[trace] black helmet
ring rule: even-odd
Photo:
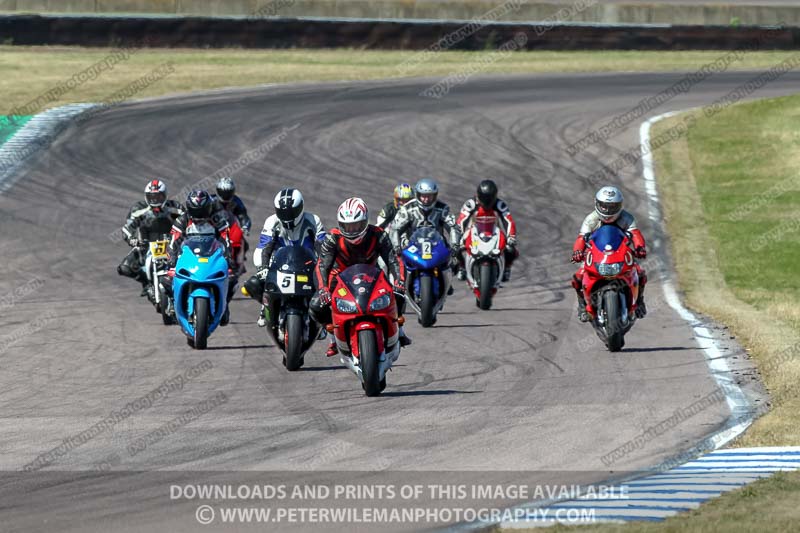
[[[304,213],[304,202],[302,194],[299,190],[291,188],[284,188],[275,196],[274,203],[275,211],[278,218],[284,227],[290,231],[301,224]]]
[[[232,178],[228,177],[223,177],[218,181],[216,185],[216,189],[217,195],[223,203],[227,203],[231,201],[235,193],[235,184]]]
[[[497,186],[493,180],[483,180],[479,185],[477,189],[477,199],[480,205],[487,209],[493,209],[497,200],[498,190]]]
[[[193,190],[188,196],[185,204],[187,213],[192,220],[205,220],[211,218],[213,205],[212,199],[207,191],[203,190]]]

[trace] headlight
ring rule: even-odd
[[[391,300],[389,295],[383,295],[378,298],[371,303],[369,307],[369,311],[378,311],[382,310],[386,308],[391,304]]]
[[[623,265],[622,261],[617,263],[613,263],[601,264],[603,263],[596,264],[597,268],[599,274],[603,276],[616,276],[621,272]]]
[[[342,313],[357,313],[357,307],[355,303],[347,300],[341,299],[336,299],[336,306],[338,311]]]

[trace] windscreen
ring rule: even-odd
[[[621,229],[614,225],[603,225],[592,234],[592,240],[598,249],[605,251],[617,250],[623,243],[626,237],[625,233]]]

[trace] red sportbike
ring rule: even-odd
[[[334,335],[341,357],[341,361],[358,376],[367,396],[378,396],[386,386],[386,373],[397,359],[400,351],[398,313],[393,288],[383,271],[370,265],[361,264],[349,267],[335,277],[331,293],[332,299],[331,305],[333,322],[328,328]]]
[[[624,345],[624,335],[630,330],[636,319],[635,309],[639,291],[639,278],[632,245],[628,235],[615,225],[604,225],[594,232],[589,239],[584,263],[583,288],[587,312],[592,316],[592,324],[599,338],[604,341],[609,351],[615,352],[621,350]]]
[[[238,275],[246,273],[245,262],[246,243],[242,229],[237,218],[226,211],[228,215],[229,226],[228,229],[228,237],[231,247],[231,256],[238,268]]]

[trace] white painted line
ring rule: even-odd
[[[716,383],[725,393],[727,403],[731,412],[732,426],[709,437],[716,450],[741,434],[753,421],[751,404],[733,377],[727,362],[711,332],[703,326],[696,316],[683,306],[670,278],[666,277],[662,282],[662,286],[666,302],[692,327],[698,345],[705,356],[707,364]],[[652,153],[650,149],[650,132],[652,125],[663,119],[673,116],[679,112],[670,112],[651,118],[643,123],[640,128],[640,141],[642,153],[643,176],[645,183],[645,189],[649,199],[649,218],[658,225],[662,222],[660,203],[656,182]]]

